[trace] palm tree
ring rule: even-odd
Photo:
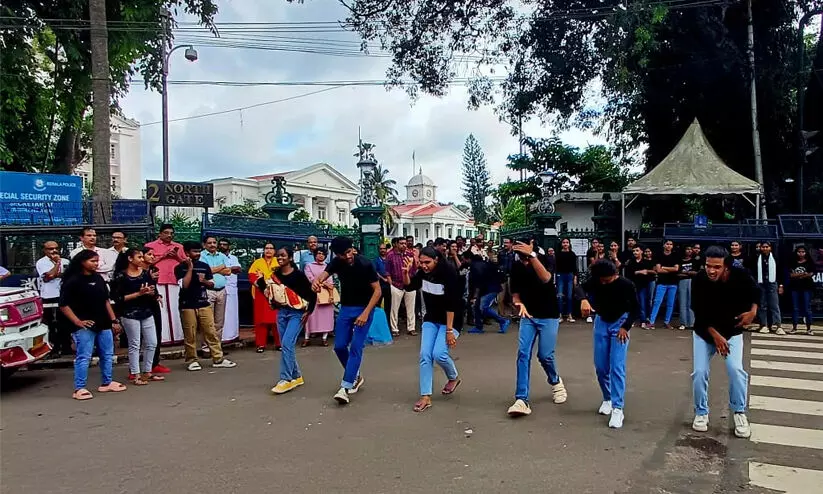
[[[375,192],[378,199],[383,206],[383,212],[381,219],[384,229],[384,233],[391,231],[394,226],[396,215],[392,207],[399,202],[396,188],[397,184],[395,180],[389,178],[389,173],[388,169],[384,169],[379,164],[375,169],[373,173]]]

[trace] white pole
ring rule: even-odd
[[[626,207],[625,200],[625,194],[621,191],[621,248],[624,248],[625,244],[625,211]]]

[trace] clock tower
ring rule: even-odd
[[[422,167],[419,173],[411,178],[406,186],[407,196],[405,202],[411,204],[420,204],[428,202],[436,202],[436,189],[437,187],[432,179],[422,173]]]

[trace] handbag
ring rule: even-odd
[[[338,291],[336,287],[330,289],[327,287],[323,287],[317,296],[317,305],[322,305],[339,304],[340,300],[340,296]]]
[[[293,290],[285,285],[273,274],[271,280],[267,280],[267,285],[265,294],[272,305],[291,308],[297,310],[304,310],[309,304]]]

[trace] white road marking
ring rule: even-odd
[[[764,443],[788,446],[818,449],[823,449],[823,430],[790,427],[751,423],[751,441],[759,443]]]
[[[823,416],[823,402],[815,401],[782,398],[751,395],[749,407],[755,409],[797,414]]]
[[[823,392],[823,381],[818,381],[802,379],[796,379],[780,377],[752,375],[750,378],[750,386],[760,386],[780,388]]]
[[[751,354],[754,355],[763,356],[786,357],[809,359],[823,360],[823,352],[809,352],[785,350],[758,348],[751,348]]]
[[[760,369],[786,371],[810,373],[823,373],[823,365],[794,363],[757,360],[751,360],[750,365],[752,369]]]
[[[754,462],[749,462],[749,474],[750,484],[761,487],[774,490],[788,494],[807,494],[813,492],[818,492],[823,484],[823,471],[798,468]]]
[[[787,341],[764,339],[756,340],[758,339],[753,339],[751,343],[752,346],[762,346],[783,347],[787,347],[803,349],[823,349],[823,343],[816,343],[804,341]]]
[[[813,340],[819,342],[823,342],[823,337],[819,336],[813,336],[802,334],[795,334],[779,335],[772,333],[765,334],[759,333],[752,333],[752,338],[783,339],[789,340],[793,339],[802,340]]]

